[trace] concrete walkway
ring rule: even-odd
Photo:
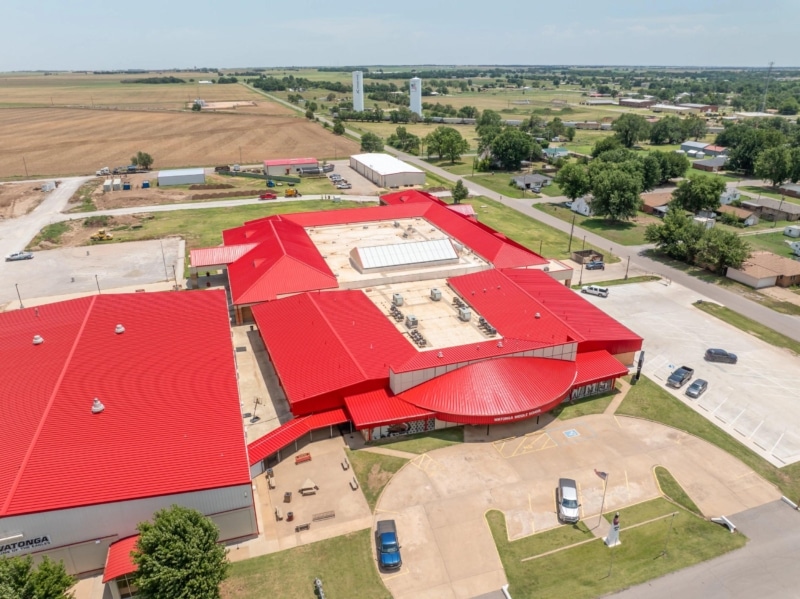
[[[412,460],[420,457],[420,454],[396,450],[390,448],[377,446],[366,446],[361,450],[372,453]]]

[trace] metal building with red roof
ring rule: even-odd
[[[243,431],[225,294],[221,290],[193,293],[104,294],[0,314],[0,357],[5,369],[0,381],[0,434],[7,440],[0,458],[0,531],[7,533],[0,554],[35,553],[62,559],[72,574],[103,569],[110,544],[136,533],[136,525],[158,510],[176,503],[197,509],[215,519],[225,540],[258,533],[250,482],[249,462]],[[188,331],[203,330],[204,343],[187,342]]]

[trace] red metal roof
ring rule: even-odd
[[[4,369],[0,381],[0,438],[7,440],[0,456],[0,517],[245,484],[250,483],[225,294],[222,290],[199,293],[175,292],[118,295],[105,294],[0,314],[0,361]],[[101,414],[92,414],[91,408],[95,396],[106,406]],[[186,342],[192,331],[202,331],[203,343]],[[33,346],[33,335],[42,335],[44,343]],[[126,327],[123,334],[114,334],[117,323]],[[192,418],[181,416],[189,408]]]
[[[103,583],[106,583],[124,575],[131,574],[137,570],[131,554],[134,549],[139,538],[139,534],[117,541],[109,546],[103,577]]]
[[[280,295],[305,291],[336,288],[339,284],[329,267],[304,229],[290,221],[271,219],[262,224],[263,236],[254,248],[229,265],[229,278],[232,300],[235,305],[252,304],[276,299]]]
[[[576,357],[577,374],[574,386],[579,387],[606,380],[626,376],[629,372],[628,368],[625,366],[605,350],[589,352],[578,354]]]
[[[388,379],[390,363],[395,360],[403,361],[418,353],[362,291],[350,290],[333,292],[300,294],[253,307],[253,315],[290,403],[367,381]]]
[[[726,147],[715,145],[709,145],[704,148],[704,151],[723,152],[728,149]]]
[[[472,205],[468,204],[454,204],[450,205],[446,205],[448,209],[456,213],[460,214],[464,216],[474,216],[476,213]]]
[[[348,421],[347,415],[340,408],[328,411],[292,419],[247,446],[250,465],[253,465],[284,448],[310,431],[329,426],[337,425]]]
[[[433,202],[445,205],[445,202],[436,196],[427,192],[411,189],[391,193],[380,196],[380,203],[387,205],[401,205],[406,203]]]
[[[580,294],[560,284],[554,284],[548,274],[534,269],[504,269],[502,273],[532,297],[545,306],[547,310],[559,318],[581,338],[578,351],[583,352],[605,349],[610,353],[616,355],[641,350],[642,338],[585,299]]]
[[[272,166],[289,166],[293,165],[314,164],[318,164],[318,160],[314,158],[289,158],[285,159],[277,159],[265,160],[263,164],[267,167]]]
[[[429,418],[435,415],[431,411],[417,407],[404,401],[397,396],[389,395],[391,394],[384,388],[356,395],[346,397],[345,401],[349,414],[357,429],[361,429],[381,425],[387,425]]]
[[[256,246],[256,242],[247,244],[234,245],[195,249],[190,251],[190,266],[197,268],[201,268],[214,265],[230,264],[238,259]]]
[[[470,424],[493,424],[526,418],[551,409],[560,403],[571,389],[576,377],[575,362],[543,358],[498,358],[472,364],[447,373],[399,394],[402,400],[434,412],[440,420]]]

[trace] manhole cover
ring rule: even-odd
[[[563,434],[568,438],[573,438],[579,436],[579,432],[575,429],[570,429],[563,432]]]
[[[237,346],[235,349],[236,352],[245,352],[247,351],[247,347],[245,346]]]

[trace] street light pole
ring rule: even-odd
[[[580,272],[579,285],[582,285],[582,275],[584,267],[584,265],[582,261],[581,264],[581,268]]]
[[[627,261],[626,272],[624,278],[626,280],[628,279],[628,275],[630,263],[630,256],[628,256]]]
[[[95,274],[96,284],[98,292],[98,294],[101,294],[101,292],[99,284],[98,276],[99,275]]]
[[[608,485],[608,480],[610,477],[610,473],[605,473],[605,477],[603,478],[604,482],[604,489],[601,503],[600,516],[599,514],[598,527],[602,518],[602,517],[606,492]],[[610,568],[609,570],[609,576],[610,574]]]
[[[164,241],[160,240],[160,244],[162,256],[162,261],[164,266],[165,274],[165,281],[168,281],[168,272],[166,263],[164,250],[163,246],[163,242]]]
[[[23,304],[17,283],[15,283],[15,286],[19,301],[19,305],[20,309],[23,309],[24,308]]]

